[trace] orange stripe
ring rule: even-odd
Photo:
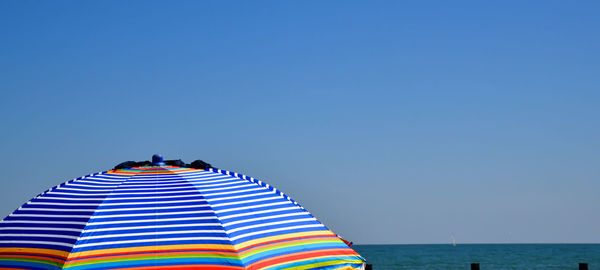
[[[158,171],[142,171],[136,174],[139,175],[170,175],[174,174],[173,172],[166,170],[162,170]]]
[[[65,251],[54,250],[50,249],[30,248],[0,248],[0,253],[12,253],[23,254],[45,256],[52,256],[64,259],[66,259],[69,253]]]
[[[138,171],[127,171],[120,169],[118,170],[111,170],[106,172],[107,175],[121,175],[130,176],[134,175],[138,173]]]

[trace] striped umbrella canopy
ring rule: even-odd
[[[92,174],[65,182],[42,193],[26,203],[0,222],[0,269],[216,269],[364,269],[363,259],[342,240],[297,203],[275,188],[257,179],[233,172],[213,168],[200,160],[187,165],[180,161],[163,162],[159,155],[155,155],[152,162],[126,162],[108,171]]]

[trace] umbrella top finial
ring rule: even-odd
[[[163,156],[160,154],[154,154],[152,157],[152,165],[155,166],[164,166],[165,164],[165,162],[163,160]]]

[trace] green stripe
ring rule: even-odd
[[[55,266],[63,266],[61,265],[63,264],[52,261],[42,260],[38,259],[22,258],[15,258],[7,257],[9,258],[3,257],[5,258],[0,258],[0,261],[22,261],[34,263],[38,263],[47,264]]]

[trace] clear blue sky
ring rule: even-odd
[[[40,192],[65,180],[110,168],[124,160],[148,160],[153,153],[162,153],[167,159],[206,160],[216,166],[260,178],[289,194],[336,232],[357,243],[448,243],[453,232],[457,242],[600,242],[600,4],[594,1],[287,1],[1,1],[0,6],[0,160],[1,164],[0,213],[3,217]]]

